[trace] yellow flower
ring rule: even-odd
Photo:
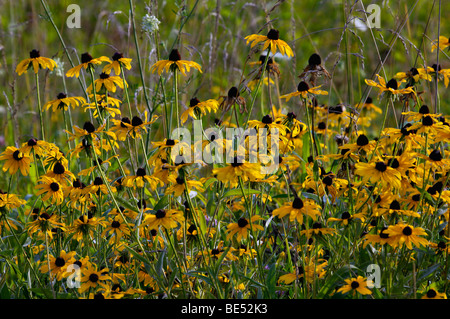
[[[320,206],[313,201],[307,198],[304,202],[301,198],[297,197],[291,202],[286,202],[283,206],[273,210],[272,215],[281,218],[289,214],[289,220],[292,221],[296,220],[300,225],[303,224],[303,216],[309,216],[315,221],[320,214]]]
[[[76,252],[74,251],[67,253],[62,249],[59,256],[55,257],[52,255],[49,256],[50,262],[44,261],[40,269],[41,273],[49,273],[49,263],[50,265],[50,273],[53,278],[54,275],[59,282],[73,273],[68,271],[68,266],[72,264],[75,260],[74,256],[75,256]]]
[[[173,49],[170,54],[168,60],[161,60],[157,62],[151,66],[150,70],[153,74],[157,70],[159,77],[163,71],[168,72],[171,67],[179,70],[185,77],[187,72],[189,72],[191,67],[197,69],[202,74],[201,66],[197,63],[192,61],[182,60],[180,54],[177,49]]]
[[[95,90],[96,92],[100,92],[103,87],[108,91],[113,93],[116,92],[116,86],[121,87],[119,88],[124,89],[124,83],[123,79],[116,75],[117,76],[110,76],[110,75],[106,73],[102,73],[99,75],[99,79],[94,80]],[[92,90],[92,85],[91,83],[87,89],[87,93],[91,94]],[[128,88],[128,85],[125,81],[125,84]]]
[[[74,108],[79,105],[87,102],[86,101],[83,97],[69,97],[64,93],[59,93],[56,99],[50,101],[45,104],[44,104],[43,108],[47,110],[51,108],[52,108],[53,112],[55,112],[59,109],[67,110],[70,105],[73,109]]]
[[[357,278],[355,278],[345,279],[346,285],[343,286],[336,291],[344,294],[350,292],[352,292],[354,296],[356,292],[361,293],[359,294],[365,295],[372,294],[371,290],[367,288],[367,279],[361,276],[357,276]]]
[[[399,224],[389,226],[385,232],[392,238],[392,242],[388,243],[393,247],[397,247],[397,246],[401,247],[404,243],[408,249],[413,250],[413,243],[417,247],[423,246],[425,247],[429,245],[428,240],[419,236],[427,236],[427,234],[423,228],[419,227],[414,227],[410,225],[406,224],[402,222],[397,223]]]
[[[400,94],[407,94],[412,93],[414,92],[413,87],[407,87],[403,89],[399,89],[399,85],[396,79],[394,78],[390,80],[386,83],[385,79],[380,76],[377,73],[376,75],[378,79],[378,83],[374,81],[369,79],[365,79],[365,83],[370,86],[377,87],[379,90],[379,94],[383,93],[384,92],[390,92],[395,95]]]
[[[439,49],[441,50],[445,50],[444,49],[450,46],[450,38],[448,38],[444,36],[439,36],[439,39],[435,40],[432,46],[431,51],[432,53],[439,45]]]
[[[14,175],[19,169],[23,176],[27,176],[30,169],[31,158],[30,158],[29,154],[24,153],[17,148],[10,145],[0,156],[0,160],[6,160],[6,161],[3,167],[3,171],[5,172],[9,170],[9,174]]]
[[[180,115],[181,123],[183,124],[187,121],[188,117],[190,115],[193,119],[197,119],[199,115],[206,115],[208,111],[209,112],[215,112],[219,109],[219,104],[217,100],[211,99],[204,101],[200,102],[197,98],[191,98],[190,103],[189,107]]]
[[[94,65],[98,65],[104,62],[108,62],[111,63],[111,61],[108,57],[104,56],[102,56],[98,58],[93,58],[90,54],[86,52],[81,55],[81,64],[78,65],[68,70],[66,74],[67,77],[74,77],[72,76],[78,77],[82,68],[87,69],[94,66]]]
[[[26,72],[30,66],[32,66],[35,73],[37,74],[39,70],[39,68],[47,69],[47,68],[53,71],[54,67],[58,67],[55,61],[49,58],[43,57],[41,57],[39,51],[34,49],[30,52],[30,58],[22,60],[17,66],[15,71],[19,76]]]
[[[262,217],[258,215],[255,215],[251,217],[250,221],[247,219],[243,217],[239,218],[239,219],[236,223],[232,223],[227,226],[227,231],[228,233],[226,237],[227,240],[234,236],[236,234],[237,234],[237,238],[236,238],[238,242],[242,240],[247,238],[248,230],[252,229],[255,230],[264,230],[264,227],[254,223],[262,219]]]
[[[266,50],[269,48],[272,54],[276,54],[278,48],[278,50],[281,54],[286,55],[289,57],[293,57],[294,55],[292,50],[288,44],[284,41],[279,38],[279,30],[271,29],[266,36],[262,35],[254,34],[245,37],[245,41],[246,39],[248,45],[251,41],[251,48],[252,48],[259,43],[263,42],[263,46],[262,51]]]
[[[142,222],[141,227],[147,227],[151,229],[158,229],[160,225],[167,229],[175,228],[180,223],[184,221],[184,217],[182,211],[173,210],[169,210],[159,209],[153,214],[146,214]]]
[[[136,175],[132,176],[128,176],[123,179],[122,181],[122,185],[126,187],[140,188],[144,187],[146,183],[148,183],[150,187],[150,189],[154,190],[156,189],[158,185],[163,187],[164,183],[161,180],[153,176],[150,176],[146,174],[146,172],[145,168],[138,168],[136,172]]]
[[[280,98],[286,99],[286,103],[287,102],[293,97],[298,96],[302,96],[303,98],[307,98],[308,94],[323,95],[328,95],[328,91],[319,90],[321,86],[318,86],[311,88],[309,86],[306,82],[302,81],[298,84],[297,91],[287,94],[280,96]]]
[[[120,75],[121,71],[122,68],[126,68],[128,70],[132,69],[131,68],[131,63],[132,59],[130,58],[124,58],[122,53],[117,52],[116,51],[112,57],[112,62],[104,66],[103,71],[104,73],[109,74],[113,68],[116,75]]]
[[[35,187],[38,191],[36,195],[43,195],[42,200],[45,201],[50,200],[54,204],[60,205],[64,201],[64,196],[63,189],[60,183],[55,179],[44,175],[39,179],[40,184],[36,185]]]
[[[234,157],[232,163],[225,167],[213,169],[213,174],[217,175],[217,179],[227,184],[229,183],[231,187],[235,187],[238,183],[239,176],[241,177],[243,182],[248,180],[253,181],[264,178],[264,176],[261,172],[261,165],[258,163],[245,163],[237,158],[239,157]]]

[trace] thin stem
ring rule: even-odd
[[[41,139],[45,141],[45,135],[43,121],[43,115],[42,108],[40,100],[40,94],[39,81],[39,77],[37,72],[35,75],[36,86],[36,90],[38,107],[39,116],[41,129]]]

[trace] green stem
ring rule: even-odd
[[[45,141],[45,136],[43,120],[43,115],[42,108],[40,100],[39,78],[38,73],[37,72],[35,75],[36,86],[36,90],[38,107],[39,116],[41,129],[41,139]]]

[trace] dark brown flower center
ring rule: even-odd
[[[35,59],[35,58],[39,58],[40,56],[40,52],[38,50],[32,49],[34,50],[30,51],[30,58]]]
[[[360,135],[359,135],[356,142],[358,146],[363,147],[361,146],[365,146],[369,144],[369,141],[367,137],[363,134],[362,134]]]
[[[53,181],[50,185],[50,189],[54,192],[55,192],[59,191],[60,187],[58,183],[54,182]]]
[[[380,172],[385,172],[387,169],[387,167],[385,163],[383,162],[377,162],[375,165],[376,170],[378,170]]]
[[[125,123],[127,124],[131,124],[131,122],[129,118],[128,117],[124,117],[121,119],[121,123],[120,124],[122,128],[127,128],[127,125],[126,127]]]
[[[99,186],[104,184],[103,179],[100,177],[95,177],[93,184],[96,186]]]
[[[65,169],[64,165],[59,162],[56,162],[56,163],[53,168],[53,173],[60,175],[65,173]]]
[[[228,95],[229,98],[235,98],[239,96],[239,92],[237,88],[233,86],[233,87],[230,88],[227,95]]]
[[[268,39],[273,40],[278,40],[279,38],[279,31],[274,29],[272,29],[268,32],[267,37]]]
[[[146,175],[146,171],[145,168],[138,168],[136,172],[136,176],[142,177]]]
[[[62,258],[61,257],[57,257],[56,259],[55,257],[55,265],[58,267],[63,267],[65,264],[65,260]]]
[[[175,141],[172,139],[167,139],[166,142],[167,147],[168,146],[172,146],[175,145]]]
[[[425,126],[432,126],[433,124],[433,120],[431,116],[425,116],[424,118],[423,116],[422,123]]]
[[[265,115],[262,119],[262,123],[267,124],[272,124],[273,121],[270,115]]]
[[[112,55],[112,59],[115,61],[117,61],[122,58],[123,58],[123,54],[118,52],[115,52],[113,56]]]
[[[407,226],[403,228],[402,233],[406,236],[410,236],[412,233],[412,229],[408,226]]]
[[[352,289],[356,289],[361,285],[356,281],[352,281],[351,286]]]
[[[305,81],[301,81],[298,85],[297,89],[299,93],[300,92],[305,92],[309,90],[309,86]]]
[[[23,159],[22,153],[18,150],[17,150],[13,153],[12,157],[13,155],[14,160],[19,161]]]
[[[400,204],[397,200],[393,200],[391,203],[389,208],[392,210],[400,210],[401,208]]]
[[[341,218],[342,219],[347,220],[345,219],[350,219],[351,216],[349,212],[347,211],[346,211],[342,213]]]
[[[85,130],[89,133],[91,133],[95,132],[95,126],[89,121],[88,121],[84,123],[83,128]]]
[[[428,114],[430,113],[429,109],[427,105],[422,105],[420,109],[419,108],[419,113],[422,114]]]
[[[132,118],[131,125],[134,126],[138,126],[143,124],[143,122],[141,118],[137,116],[135,116]]]
[[[88,63],[93,59],[91,55],[90,54],[86,52],[87,53],[83,53],[81,56],[81,63]]]
[[[398,88],[398,84],[396,80],[394,79],[392,79],[388,81],[386,85],[386,88],[390,88],[394,90],[397,90]]]
[[[200,103],[200,101],[196,98],[195,97],[191,99],[190,102],[190,107],[193,107]]]
[[[428,298],[432,298],[436,297],[437,294],[435,290],[433,289],[429,289],[426,294]]]
[[[293,208],[296,209],[302,209],[304,206],[304,204],[301,198],[297,197],[296,197],[293,202],[292,205]]]
[[[243,163],[241,159],[242,158],[240,158],[236,156],[233,159],[232,163],[231,164],[232,167],[238,167],[242,165],[243,165]]]
[[[115,220],[111,223],[111,227],[116,229],[121,227],[119,226],[121,225],[119,221]]]
[[[237,223],[240,228],[243,228],[249,224],[247,220],[244,218],[240,218]]]
[[[164,218],[166,215],[166,211],[162,209],[159,209],[155,214],[156,218],[159,219]]]
[[[177,49],[173,49],[170,54],[169,57],[169,61],[171,61],[175,62],[181,60],[181,56],[178,50]]]
[[[100,72],[99,78],[105,80],[103,79],[108,79],[110,77],[109,74],[107,74],[103,72],[101,74]]]
[[[318,54],[314,53],[309,57],[308,61],[308,65],[311,66],[316,66],[321,65],[321,58]]]
[[[430,153],[429,158],[434,161],[441,161],[442,159],[443,158],[441,153],[440,150],[436,149],[434,150]]]
[[[89,275],[89,281],[94,282],[92,283],[96,283],[99,279],[99,276],[97,274],[93,273]]]

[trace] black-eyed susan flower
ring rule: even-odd
[[[35,189],[39,191],[35,195],[42,195],[42,200],[45,201],[49,200],[52,204],[61,205],[64,199],[64,194],[62,185],[55,179],[47,176],[42,176],[39,180],[37,186],[36,184]]]
[[[177,227],[180,222],[181,224],[184,220],[183,212],[181,211],[171,209],[167,210],[163,209],[158,209],[154,214],[150,213],[146,213],[141,225],[141,227],[147,227],[150,229],[157,229],[161,226],[167,229],[171,229]]]
[[[429,81],[431,81],[432,77],[430,73],[433,71],[431,67],[426,68],[418,68],[413,67],[409,71],[405,72],[399,72],[394,75],[394,79],[395,79],[400,82],[406,82],[408,87],[416,84],[417,83],[422,79]]]
[[[30,58],[22,60],[17,66],[15,71],[19,76],[23,74],[25,72],[32,66],[35,73],[36,75],[41,67],[43,69],[48,69],[52,71],[57,65],[55,61],[49,58],[43,57],[40,56],[40,52],[37,50],[33,49],[30,53]]]
[[[387,231],[387,227],[382,227],[379,232],[378,232],[374,234],[365,234],[363,238],[364,242],[363,245],[364,249],[368,244],[374,245],[375,244],[385,245],[386,244],[391,245],[392,241],[393,242],[394,238],[389,235],[390,234],[385,231]]]
[[[27,176],[29,172],[32,159],[31,159],[30,155],[22,152],[17,148],[12,146],[8,146],[4,152],[0,156],[0,160],[5,160],[3,168],[3,172],[9,171],[9,174],[14,175],[19,169],[22,175]]]
[[[304,69],[302,73],[298,76],[301,79],[305,79],[309,74],[309,81],[312,86],[315,86],[316,79],[320,76],[324,75],[325,77],[330,78],[331,78],[331,76],[326,69],[322,64],[322,59],[319,54],[315,53],[312,53],[308,60],[308,64]]]
[[[73,126],[74,130],[74,133],[68,131],[64,131],[67,132],[70,136],[70,137],[68,141],[72,141],[76,138],[81,138],[88,137],[92,139],[99,135],[103,133],[108,135],[115,140],[117,138],[116,137],[115,133],[108,130],[105,130],[106,126],[106,123],[105,123],[97,128],[90,121],[86,121],[81,129],[80,127],[79,127],[75,125]]]
[[[284,216],[289,215],[290,222],[296,220],[300,225],[303,224],[303,218],[307,216],[311,218],[315,221],[320,214],[320,206],[312,200],[308,199],[303,200],[297,196],[292,202],[286,202],[283,206],[276,209],[272,211],[272,216],[277,216],[282,219]]]
[[[44,239],[47,235],[50,240],[53,238],[53,234],[52,229],[59,228],[65,230],[65,224],[59,221],[59,217],[55,214],[50,214],[45,211],[38,211],[33,215],[36,219],[27,225],[27,231],[30,236],[36,233],[39,239]]]
[[[385,188],[394,188],[399,189],[401,186],[401,181],[402,177],[400,173],[396,170],[390,166],[386,165],[385,161],[380,160],[376,160],[368,163],[359,162],[355,164],[355,174],[362,177],[362,182],[365,183],[369,182],[375,184],[379,182]]]
[[[111,63],[111,61],[108,57],[104,56],[100,56],[99,58],[93,58],[90,54],[86,52],[81,55],[81,64],[78,65],[68,70],[66,74],[67,77],[79,77],[80,72],[83,67],[86,71],[89,68],[94,67],[94,65],[99,65],[105,62]]]
[[[4,208],[5,210],[9,211],[15,208],[21,207],[21,206],[26,204],[26,200],[21,199],[18,195],[14,194],[6,193],[4,193],[0,191],[0,208]]]
[[[140,117],[136,115],[131,119],[130,123],[125,122],[121,122],[120,125],[125,125],[128,129],[128,133],[130,137],[135,138],[140,138],[141,136],[141,131],[147,132],[147,127],[145,127],[152,124],[160,117],[157,115],[153,115],[151,119],[148,118],[148,112],[146,111],[145,110],[143,118]]]
[[[372,294],[371,290],[367,288],[367,279],[361,276],[358,276],[355,278],[344,279],[346,284],[337,290],[337,292],[344,294],[351,292],[353,296],[357,293],[356,292],[362,295],[367,295]]]
[[[91,184],[87,185],[85,189],[84,188],[84,193],[97,194],[103,193],[105,195],[109,193],[108,187],[106,185],[102,177],[98,176],[96,177],[95,177]],[[116,192],[117,190],[114,186],[110,186],[112,192]],[[109,184],[109,181],[105,181],[108,182]]]
[[[429,244],[428,240],[420,236],[427,236],[426,232],[423,228],[419,227],[414,227],[411,225],[401,222],[397,223],[399,224],[389,226],[386,232],[392,239],[392,241],[388,243],[393,247],[399,247],[401,248],[404,243],[408,249],[413,250],[413,245],[419,248],[422,246],[427,247]]]
[[[168,194],[172,194],[177,197],[182,195],[185,191],[188,193],[193,190],[195,189],[197,191],[202,192],[204,191],[203,184],[199,181],[193,180],[189,180],[179,176],[175,178],[172,175],[170,179],[169,179],[172,183],[172,185],[168,186],[166,189],[165,193]]]
[[[314,222],[311,228],[302,230],[300,234],[304,235],[308,238],[312,237],[314,235],[322,236],[323,235],[332,235],[336,232],[336,228],[332,228],[324,227],[323,223],[318,222]]]
[[[332,217],[328,218],[327,222],[338,222],[345,226],[349,225],[353,220],[358,219],[362,221],[364,220],[365,214],[363,213],[359,213],[351,214],[347,211],[344,211],[340,216],[339,218],[335,217]]]
[[[69,183],[69,184],[73,183],[71,182],[76,179],[75,175],[71,172],[68,169],[65,165],[59,162],[56,162],[50,170],[49,169],[45,175],[46,176],[52,178],[53,178],[61,184]]]
[[[404,94],[409,94],[414,92],[414,91],[413,87],[408,87],[401,89],[399,88],[399,84],[395,78],[393,78],[386,83],[385,79],[379,75],[377,74],[376,74],[378,81],[378,83],[370,79],[365,79],[365,83],[370,86],[375,87],[379,89],[379,94],[382,94],[384,92],[389,92],[393,94],[393,95]]]
[[[280,135],[285,135],[286,133],[287,128],[285,125],[278,123],[273,120],[272,116],[268,115],[266,115],[262,117],[261,121],[256,120],[252,120],[248,121],[248,124],[249,128],[254,128],[258,131],[260,129],[266,129],[269,131],[273,129],[278,131]]]
[[[181,59],[181,55],[177,49],[173,49],[169,55],[168,60],[161,60],[152,65],[150,70],[153,74],[156,70],[160,77],[164,69],[167,74],[171,68],[178,70],[186,77],[186,72],[189,72],[191,68],[197,69],[201,74],[202,72],[201,67],[198,63],[191,61]]]
[[[107,74],[110,74],[111,70],[115,70],[114,71],[116,75],[120,75],[121,73],[121,69],[126,68],[124,69],[130,70],[131,68],[131,63],[132,59],[130,58],[125,58],[122,53],[116,51],[112,57],[112,61],[106,65],[104,67],[102,71]]]
[[[246,239],[248,234],[249,230],[253,229],[253,231],[258,230],[264,230],[264,227],[255,223],[263,218],[259,215],[255,215],[248,219],[243,217],[239,218],[236,223],[230,223],[227,227],[227,231],[228,233],[226,239],[228,240],[235,235],[238,242],[239,242],[243,239]]]
[[[96,289],[100,286],[106,288],[107,286],[106,281],[112,280],[108,273],[108,269],[97,270],[97,266],[94,264],[89,264],[82,272],[81,281],[82,283],[79,289],[79,293],[83,293],[92,288]]]
[[[427,290],[421,298],[422,299],[447,299],[447,297],[445,293],[441,293],[437,290],[435,288],[431,288]]]
[[[83,238],[90,238],[93,236],[94,232],[97,227],[106,227],[107,223],[103,217],[98,218],[89,214],[85,215],[82,215],[78,218],[74,220],[72,224],[68,229],[69,233],[73,234],[73,239],[79,241],[83,240]]]
[[[431,48],[431,53],[439,47],[439,50],[443,50],[448,47],[450,46],[450,38],[443,36],[439,36],[439,38],[434,41]]]
[[[305,256],[303,262],[304,265],[298,266],[293,272],[280,276],[278,280],[279,283],[290,284],[296,280],[301,279],[301,280],[306,279],[307,282],[310,283],[314,282],[314,280],[322,278],[325,276],[326,272],[325,268],[328,266],[328,261],[322,258],[315,259],[315,257],[311,258]]]
[[[122,78],[116,75],[112,76],[106,73],[102,72],[99,76],[99,78],[94,81],[95,90],[96,92],[100,92],[103,88],[108,92],[112,92],[113,94],[117,90],[116,86],[121,87],[119,88],[124,89],[124,82]],[[92,92],[93,88],[92,84],[86,89],[89,94]],[[128,85],[125,81],[125,85],[128,86]]]
[[[22,143],[22,144],[19,150],[23,153],[25,154],[32,155],[32,152],[33,153],[38,156],[44,156],[48,151],[51,147],[50,144],[45,141],[41,140],[38,140],[34,138],[30,138],[27,142]]]
[[[76,255],[76,251],[67,252],[67,253],[63,250],[61,250],[58,256],[49,255],[49,264],[47,261],[43,262],[40,268],[41,273],[48,273],[50,270],[50,275],[60,281],[64,278],[67,278],[72,273],[68,271],[68,266],[72,264],[75,260],[74,256]]]
[[[99,110],[101,114],[108,113],[112,119],[117,115],[121,116],[120,104],[122,103],[121,100],[112,97],[108,93],[104,94],[96,94],[97,101],[97,105],[95,102],[87,103],[83,104],[84,111],[93,110],[93,115],[95,119],[99,116],[98,112]],[[94,98],[90,94],[91,102]]]
[[[83,105],[86,101],[85,98],[81,97],[70,97],[66,95],[67,94],[61,92],[57,95],[56,99],[50,101],[44,104],[43,109],[49,110],[51,107],[53,112],[55,112],[58,110],[67,110],[69,106],[73,108]]]
[[[282,54],[292,58],[294,55],[293,51],[287,43],[279,38],[279,31],[275,29],[270,29],[266,36],[262,35],[254,34],[247,36],[245,38],[247,44],[251,43],[251,49],[259,43],[263,43],[262,51],[269,49],[273,55],[278,51]]]
[[[237,185],[240,177],[244,182],[248,180],[253,181],[264,178],[264,174],[262,172],[261,165],[258,163],[251,163],[245,162],[237,156],[233,158],[232,163],[224,167],[213,169],[213,173],[217,179],[233,187]]]
[[[287,103],[292,97],[301,96],[306,99],[308,96],[308,94],[317,95],[328,95],[328,91],[320,90],[321,85],[319,86],[314,87],[310,88],[308,84],[304,81],[302,81],[298,84],[297,89],[297,91],[287,94],[280,96],[280,98],[282,98],[286,100]]]
[[[145,187],[146,183],[150,188],[150,189],[155,190],[158,186],[162,186],[164,185],[163,181],[162,181],[156,177],[150,175],[150,176],[146,174],[146,169],[144,168],[138,168],[136,171],[136,175],[130,176],[125,177],[122,181],[122,185],[126,187],[141,188]]]
[[[190,100],[189,107],[180,115],[181,123],[183,124],[186,122],[189,116],[193,118],[193,119],[197,119],[203,115],[206,115],[209,111],[209,113],[217,111],[219,107],[219,103],[217,100],[213,99],[205,100],[206,101],[201,101],[194,97]]]
[[[356,143],[346,144],[343,145],[338,148],[342,149],[345,149],[350,151],[353,153],[358,153],[369,154],[375,149],[376,145],[376,141],[372,140],[372,141],[369,140],[365,134],[361,134],[356,138]]]
[[[112,124],[114,125],[109,129],[112,131],[116,134],[117,139],[120,141],[125,141],[127,137],[130,130],[130,128],[127,124],[131,125],[131,120],[127,117],[123,117],[121,120],[111,119]]]

